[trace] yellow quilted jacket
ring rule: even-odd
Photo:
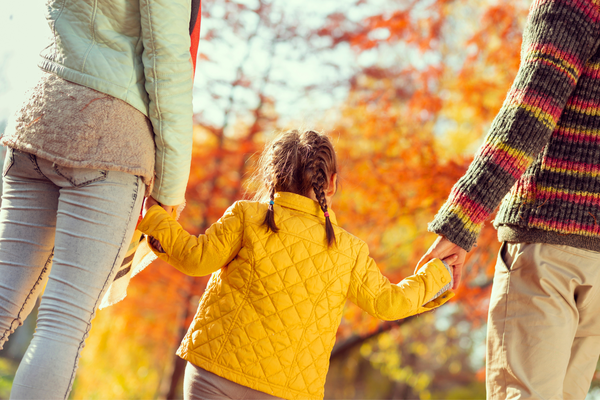
[[[368,247],[364,242],[337,226],[334,212],[329,212],[335,230],[337,245],[330,248],[326,245],[323,213],[316,202],[306,197],[290,193],[276,193],[274,209],[278,233],[268,232],[262,224],[268,204],[249,201],[238,201],[203,235],[196,237],[189,234],[159,206],[152,207],[137,229],[159,240],[166,254],[156,254],[185,274],[199,276],[213,273],[193,321],[177,353],[182,358],[202,368],[239,384],[285,399],[322,399],[331,351],[334,345],[345,302],[349,299],[371,315],[384,320],[396,320],[435,308],[448,300],[454,294],[449,292],[423,306],[451,280],[450,274],[439,259],[427,264],[415,274],[393,285],[384,277],[369,254]]]

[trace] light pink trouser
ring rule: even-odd
[[[567,246],[546,244],[512,244],[504,243],[498,258],[490,302],[487,339],[487,398],[496,400],[519,399],[585,399],[600,355],[600,253]]]
[[[184,381],[184,400],[229,400],[233,399],[238,400],[281,400],[280,398],[255,390],[228,380],[201,368],[189,362],[186,367]]]
[[[4,166],[4,190],[0,215],[0,349],[14,330],[21,325],[32,309],[38,296],[46,285],[39,309],[35,334],[19,366],[11,390],[11,399],[67,399],[72,386],[81,350],[89,333],[96,308],[122,262],[134,231],[142,204],[145,186],[139,177],[122,172],[80,168],[66,168],[27,153],[9,151]]]

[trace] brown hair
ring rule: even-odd
[[[315,196],[323,212],[327,213],[328,209],[326,199],[325,192],[333,174],[337,173],[337,162],[334,148],[328,136],[311,130],[302,131],[296,130],[290,130],[279,135],[265,147],[259,161],[259,167],[252,180],[260,186],[253,199],[260,201],[273,201],[276,192],[290,192],[309,197],[310,192],[314,191]],[[270,231],[279,232],[275,222],[273,205],[270,203],[263,223]],[[327,244],[331,246],[335,241],[334,230],[330,219],[327,215],[325,224]]]

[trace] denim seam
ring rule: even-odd
[[[6,176],[14,164],[14,152],[10,147],[8,151],[10,153],[5,156],[8,157],[8,161],[7,159],[8,165],[3,170],[2,176],[5,177],[7,177]]]
[[[47,179],[50,180],[41,170],[37,162],[37,157],[33,154],[28,154],[29,158],[32,163],[34,167],[34,169],[38,174]]]
[[[70,178],[66,176],[62,173],[60,171],[57,164],[55,164],[53,168],[56,173],[70,182],[72,186],[76,188],[80,188],[95,182],[106,179],[108,171],[106,170],[100,170],[101,176],[91,180],[83,182],[84,183],[77,184]]]
[[[129,218],[125,228],[121,242],[121,247],[117,253],[113,262],[113,266],[105,281],[92,310],[89,321],[88,321],[86,330],[83,336],[77,351],[75,361],[73,365],[72,375],[71,375],[64,398],[66,400],[68,397],[74,379],[78,358],[79,360],[79,355],[86,338],[91,328],[91,323],[96,313],[96,309],[108,283],[111,282],[111,277],[115,271],[116,262],[120,254],[124,244],[128,228],[132,218],[133,212],[138,195],[140,176],[135,176],[133,199],[129,213]]]
[[[42,280],[45,273],[48,269],[48,267],[52,260],[54,252],[54,248],[53,248],[37,280],[34,284],[30,292],[25,299],[21,308],[17,314],[16,318],[10,323],[9,328],[5,331],[3,335],[0,339],[0,343],[7,338],[9,332],[11,332],[12,328],[14,322],[19,320],[21,315],[32,295],[35,291],[37,287]]]

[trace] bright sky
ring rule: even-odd
[[[44,0],[18,0],[2,2],[0,16],[0,37],[2,37],[2,44],[0,48],[0,130],[3,130],[3,126],[7,118],[18,109],[25,98],[25,91],[36,83],[41,73],[37,65],[39,58],[39,54],[44,47],[49,31],[44,15],[45,6]]]
[[[34,86],[42,73],[37,66],[40,60],[39,54],[49,41],[49,29],[44,16],[46,0],[16,0],[3,2],[0,17],[0,34],[3,40],[0,50],[0,132],[2,132],[7,119],[20,107],[25,98],[27,89]],[[347,96],[347,88],[341,86],[328,91],[326,95],[302,96],[301,87],[311,83],[320,86],[324,83],[341,80],[350,75],[357,66],[357,61],[349,47],[341,48],[326,54],[338,68],[327,66],[327,60],[316,56],[303,57],[302,49],[295,48],[296,44],[287,42],[279,48],[277,61],[273,66],[273,78],[291,84],[287,89],[282,90],[276,86],[266,87],[266,93],[277,98],[276,109],[282,117],[303,120],[321,117],[314,112],[330,108]],[[194,109],[209,122],[219,124],[228,105],[221,101],[216,101],[212,94],[219,94],[224,99],[229,98],[227,84],[234,78],[238,59],[244,56],[246,43],[232,39],[227,46],[206,41],[201,42],[200,50],[208,54],[213,62],[199,63],[194,98]],[[297,15],[305,25],[322,24],[326,15],[340,9],[340,3],[336,0],[321,0],[317,2],[307,2],[303,0],[287,0],[284,6],[288,15]],[[265,49],[254,46],[250,63],[245,69],[251,79],[256,77],[269,65],[265,65]],[[231,36],[218,14],[218,2],[211,10],[215,13],[214,18],[203,21],[202,36],[211,28],[220,29],[221,34]],[[252,101],[241,88],[234,97],[236,107],[246,108]],[[360,20],[370,11],[359,8],[346,11],[350,19]],[[379,4],[382,9],[391,7],[387,0],[372,0],[370,4]],[[360,61],[367,64],[372,62],[365,53]],[[237,0],[252,7],[255,0]],[[249,29],[256,23],[248,20],[244,25]],[[290,9],[297,10],[293,14]],[[219,81],[225,81],[220,86]]]
[[[50,32],[44,16],[45,8],[45,0],[16,0],[3,2],[0,17],[0,34],[3,39],[0,48],[0,132],[2,132],[7,119],[18,110],[25,98],[27,89],[35,85],[41,74],[40,70],[37,66],[40,60],[39,54],[49,41],[48,37]],[[214,86],[213,80],[224,73],[235,74],[235,67],[231,61],[233,55],[244,53],[231,48],[233,54],[226,51],[211,52],[217,59],[215,64],[209,65],[200,63],[197,78],[197,89],[195,95],[195,111],[205,110],[211,115],[221,114],[222,110],[212,108],[221,106],[208,98],[203,98],[202,94],[206,92],[206,85]],[[314,77],[315,73],[323,73],[325,71],[309,72],[314,69],[307,65],[306,61],[295,65],[291,64],[284,67],[286,71],[285,75],[294,77],[300,83],[302,77],[308,74]],[[258,53],[254,60],[258,69],[262,68],[260,61],[262,57]],[[210,42],[202,42],[201,50],[210,51]],[[203,26],[203,34],[210,25],[208,20]],[[334,7],[336,1],[324,1]],[[325,15],[328,11],[321,7],[321,15]],[[293,3],[303,3],[305,1],[289,0]],[[219,73],[215,73],[211,68],[215,69]],[[247,1],[252,4],[252,0]]]

